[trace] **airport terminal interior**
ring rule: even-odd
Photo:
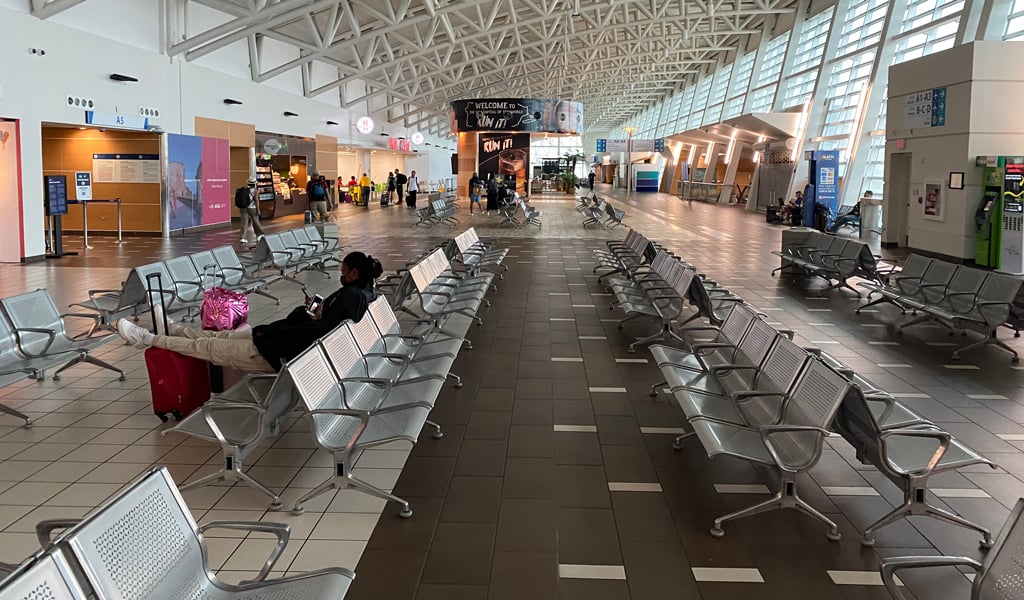
[[[249,598],[433,600],[1024,599],[1024,341],[1024,117],[1016,99],[1024,96],[1024,0],[533,0],[0,0],[0,506],[0,598]],[[355,286],[350,251],[372,255],[383,267],[370,302],[288,351],[309,327],[269,349],[259,326],[282,320],[318,327],[328,314],[296,308]],[[189,345],[193,359],[130,337],[128,324],[160,330],[163,312],[175,330],[235,329]],[[263,371],[233,370],[226,349],[246,342]]]

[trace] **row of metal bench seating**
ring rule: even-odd
[[[956,264],[911,253],[899,271],[894,273],[888,281],[870,281],[857,284],[869,291],[869,296],[877,294],[878,298],[857,309],[858,314],[865,308],[884,303],[894,304],[905,314],[910,311],[917,315],[897,326],[896,333],[901,333],[904,328],[927,322],[933,322],[950,329],[951,333],[972,331],[982,334],[982,339],[952,351],[952,358],[957,360],[962,352],[987,345],[994,345],[1011,353],[1013,363],[1020,362],[1017,352],[997,337],[998,329],[1004,325],[1017,329],[1013,322],[1018,318],[1014,311],[1015,305],[1021,301],[1022,281],[1020,277]]]
[[[434,226],[443,224],[452,227],[458,225],[460,221],[454,216],[457,212],[456,197],[454,194],[447,194],[436,199],[432,200],[423,208],[416,209],[416,216],[419,219],[410,226],[414,228],[421,225],[430,226]]]
[[[584,229],[590,225],[597,225],[604,229],[610,229],[624,224],[624,219],[628,216],[623,210],[615,208],[609,203],[595,194],[577,197],[576,210],[586,217],[582,223]]]
[[[715,536],[724,535],[723,522],[778,508],[797,508],[830,525],[829,539],[839,539],[835,524],[801,499],[797,492],[797,475],[817,465],[830,430],[838,431],[853,447],[859,459],[877,468],[904,491],[904,503],[865,529],[862,544],[873,545],[875,531],[908,515],[926,515],[981,532],[983,548],[992,545],[992,535],[984,528],[927,502],[927,481],[931,475],[971,465],[994,465],[988,460],[820,350],[802,348],[792,341],[792,332],[775,330],[748,305],[737,303],[721,327],[715,328],[711,342],[693,343],[686,349],[655,345],[650,349],[666,380],[651,387],[653,395],[664,386],[672,395],[692,430],[676,439],[675,448],[682,448],[685,437],[696,436],[710,457],[721,453],[773,468],[779,479],[779,489],[771,499],[718,518],[711,532]]]
[[[772,275],[780,271],[787,272],[796,276],[798,280],[816,277],[823,279],[829,284],[825,291],[839,287],[848,288],[860,298],[861,294],[849,282],[850,278],[857,277],[872,281],[879,282],[894,269],[893,265],[881,262],[880,257],[873,254],[867,245],[859,241],[820,232],[810,232],[805,242],[801,245],[788,247],[771,253],[781,258],[781,265],[772,271]]]
[[[217,473],[182,486],[183,490],[220,480],[242,480],[271,496],[274,508],[280,505],[279,497],[243,472],[244,457],[254,448],[279,434],[281,421],[302,402],[316,443],[334,456],[334,476],[296,501],[292,511],[301,514],[305,502],[332,488],[353,488],[400,504],[402,518],[413,515],[408,502],[353,476],[355,467],[364,450],[400,439],[414,444],[423,425],[431,425],[439,438],[441,429],[427,418],[465,338],[494,276],[468,268],[454,270],[440,247],[410,266],[406,274],[416,289],[422,321],[404,329],[384,296],[376,298],[359,323],[345,322],[286,364],[278,374],[254,374],[213,399],[166,433],[183,433],[218,443],[224,450],[224,467]],[[162,467],[148,473],[82,520],[40,523],[40,540],[44,548],[19,565],[0,565],[0,575],[10,573],[0,584],[0,597],[74,599],[139,598],[176,600],[184,597],[266,599],[276,598],[343,599],[355,574],[346,569],[323,569],[300,575],[267,579],[288,543],[289,525],[270,523],[213,522],[198,526],[166,469]],[[270,533],[278,539],[256,579],[231,586],[218,579],[206,563],[204,532],[219,528]],[[51,529],[71,527],[51,543],[48,538]],[[489,247],[490,256],[500,266],[501,250]],[[478,241],[468,247],[478,249],[486,245]]]
[[[194,598],[225,600],[268,600],[284,598],[301,598],[305,600],[339,600],[345,596],[354,578],[354,572],[343,568],[327,568],[284,577],[269,577],[289,543],[290,526],[283,523],[218,521],[197,525],[166,467],[159,467],[144,474],[122,491],[80,520],[54,523],[67,529],[53,540],[41,537],[42,548],[19,565],[13,565],[0,584],[0,597],[7,599],[58,600],[120,600],[124,599],[175,600]],[[270,534],[277,539],[260,571],[254,579],[233,586],[216,577],[208,564],[205,534],[219,529]]]
[[[687,323],[703,317],[714,323],[720,322],[720,313],[734,303],[743,301],[728,290],[697,272],[696,268],[634,230],[630,230],[623,242],[611,241],[607,243],[609,249],[595,251],[595,273],[607,269],[598,279],[604,280],[615,299],[609,307],[622,309],[628,315],[618,323],[620,330],[626,322],[636,319],[647,318],[658,321],[659,330],[651,335],[632,342],[627,350],[634,352],[637,345],[651,342],[657,339],[683,341],[673,327],[685,327]],[[697,311],[683,319],[687,306],[695,307]]]
[[[147,296],[147,275],[159,275],[167,308],[171,314],[185,309],[187,317],[192,317],[201,305],[205,290],[212,285],[246,293],[256,293],[280,303],[266,288],[272,283],[284,277],[301,285],[294,277],[297,272],[310,268],[322,270],[326,262],[337,260],[337,254],[347,247],[339,245],[337,237],[325,235],[313,224],[289,231],[265,235],[255,248],[255,260],[243,261],[230,245],[137,267],[131,270],[119,289],[95,289],[88,292],[88,300],[71,304],[71,308],[81,308],[92,312],[88,316],[94,320],[92,328],[83,335],[89,337],[102,330],[112,331],[118,318],[137,315],[147,310],[149,300]]]

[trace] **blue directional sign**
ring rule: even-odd
[[[932,90],[931,125],[933,127],[945,125],[946,115],[947,93],[947,89],[944,87]]]

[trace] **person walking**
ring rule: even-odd
[[[491,210],[499,211],[498,200],[498,189],[497,180],[492,174],[488,174],[486,186],[487,204],[486,203],[487,214],[489,215]]]
[[[254,239],[257,242],[264,237],[264,231],[260,223],[257,195],[257,180],[254,178],[249,178],[247,182],[247,190],[244,191],[240,190],[236,193],[246,193],[248,196],[248,203],[244,209],[239,204],[239,209],[241,220],[241,235],[240,242],[244,244],[248,243],[247,234],[250,224],[253,231]],[[236,204],[238,204],[238,199],[236,196]]]
[[[401,173],[399,169],[395,169],[395,174],[397,198],[397,203],[401,203],[405,200],[404,190],[408,180],[407,176]]]
[[[593,191],[596,177],[596,173],[592,169],[588,175],[588,183],[590,191]]]
[[[116,322],[117,334],[136,348],[157,347],[226,367],[247,371],[266,372],[279,371],[283,363],[302,353],[319,339],[347,319],[357,322],[363,318],[375,296],[374,281],[383,271],[380,261],[361,252],[351,252],[341,262],[341,288],[330,295],[317,307],[310,306],[312,299],[307,298],[305,304],[298,306],[285,318],[268,324],[258,325],[247,331],[212,331],[186,327],[178,323],[169,322],[168,335],[156,335],[125,318]],[[154,310],[162,310],[158,305]]]
[[[483,195],[486,183],[479,177],[477,172],[474,172],[469,181],[470,213],[472,216],[474,213],[474,205],[480,211],[482,210],[480,206],[481,196]]]
[[[415,170],[412,170],[407,180],[408,190],[407,203],[410,208],[416,208],[416,195],[419,190],[418,181]]]
[[[309,204],[309,209],[312,215],[314,221],[326,222],[328,213],[328,192],[324,180],[314,172],[306,187],[307,196]]]

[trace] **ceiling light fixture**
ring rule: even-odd
[[[225,98],[224,100],[223,98],[223,103],[229,105],[241,105],[244,103],[241,101],[230,98]]]
[[[325,124],[332,126],[336,126],[340,123],[330,120],[329,120],[325,122],[327,123]]]
[[[114,73],[109,76],[110,80],[121,82],[136,82],[140,81],[137,78],[126,75]]]
[[[283,115],[287,117],[297,117],[300,116],[296,113],[289,111],[284,111]]]

